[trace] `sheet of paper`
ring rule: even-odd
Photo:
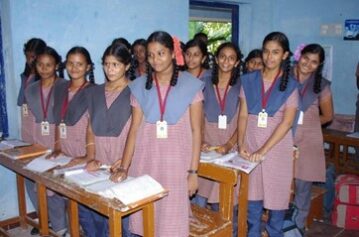
[[[71,167],[63,168],[59,168],[54,170],[53,173],[55,175],[62,175],[66,173],[68,173],[72,171],[83,170],[86,165],[86,163],[84,163],[82,164],[76,165]]]
[[[124,181],[119,183],[115,183],[108,179],[95,183],[85,186],[85,189],[91,192],[96,193],[102,196],[110,199],[115,198],[121,201],[125,205],[131,204],[144,199],[151,196],[158,194],[164,191],[164,189],[160,183],[159,183],[149,175],[144,175],[139,177],[129,177]]]
[[[76,171],[65,172],[65,179],[69,181],[77,184],[81,186],[85,186],[99,182],[106,180],[108,180],[111,174],[108,170],[98,170],[93,172],[89,172],[84,169],[80,169]]]
[[[67,164],[71,159],[71,158],[72,157],[62,156],[56,159],[48,159],[44,158],[48,155],[44,155],[34,159],[27,164],[24,168],[32,171],[39,172],[44,172],[49,170],[57,166],[62,166]]]
[[[222,155],[221,154],[216,152],[217,151],[209,151],[207,152],[201,152],[200,157],[201,162],[212,162],[216,159],[222,157]]]
[[[114,197],[120,200],[123,204],[127,205],[141,200],[147,197],[163,192],[164,190],[161,184],[148,175],[144,175],[133,179],[126,182],[120,183],[108,190],[108,191],[113,193]]]
[[[243,171],[244,172],[248,174],[256,167],[259,163],[252,162],[245,159],[241,157],[237,154],[225,157],[221,159],[217,159],[214,163],[218,165],[232,168]]]

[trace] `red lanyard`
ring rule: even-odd
[[[265,94],[264,85],[263,78],[261,82],[262,83],[261,94],[262,105],[262,109],[265,110],[266,107],[271,93],[273,88],[274,88],[274,86],[281,72],[281,70],[279,70],[275,78],[270,87]]]
[[[69,92],[67,92],[64,100],[62,105],[61,112],[61,120],[62,122],[64,118],[68,108],[69,102],[68,97],[69,99]],[[80,87],[75,93],[73,97],[72,98],[87,84],[87,83],[86,79],[83,84]],[[68,91],[71,85],[72,84],[70,84],[67,89]]]
[[[225,108],[225,105],[227,94],[229,87],[229,82],[231,81],[228,81],[225,91],[223,98],[223,101],[220,95],[218,86],[217,84],[215,85],[216,89],[217,96],[218,98],[221,111],[221,114],[222,116]]]
[[[46,105],[45,107],[44,97],[42,89],[42,83],[40,83],[40,95],[41,105],[43,113],[43,117],[46,122],[47,116],[47,115],[49,104],[51,97],[51,96],[53,89],[53,85],[52,85],[47,97],[46,104]]]
[[[155,74],[154,76],[154,80],[155,78],[157,92],[159,103],[160,108],[161,120],[159,121],[163,121],[163,116],[165,112],[166,103],[169,92],[171,88],[171,87],[170,83],[169,85],[166,92],[165,97],[163,102],[162,99],[162,98],[159,85],[158,80]]]
[[[300,96],[303,97],[305,96],[303,95],[305,95],[308,88],[309,82],[308,84],[308,79],[307,81],[304,88],[303,89],[299,91]],[[300,84],[300,76],[298,68],[298,66],[296,68],[297,76],[297,80]]]

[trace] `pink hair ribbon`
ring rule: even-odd
[[[174,49],[175,57],[177,65],[182,65],[180,66],[184,65],[184,61],[183,54],[181,47],[180,40],[175,36],[173,36],[172,39],[173,39]]]

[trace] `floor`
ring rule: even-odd
[[[359,235],[359,230],[353,231],[355,230],[347,230],[329,224],[318,222],[314,222],[312,227],[308,230],[305,236],[306,237],[358,237]]]
[[[327,224],[319,222],[314,222],[312,228],[308,230],[305,236],[306,237],[358,237],[359,235],[359,230],[357,231],[350,230],[346,230]],[[21,228],[17,228],[10,231],[10,236],[13,237],[36,237],[40,235],[33,236],[31,235],[30,234],[31,227],[26,230],[22,230]]]

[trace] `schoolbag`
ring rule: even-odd
[[[282,229],[284,237],[303,237],[304,235],[304,233],[299,229],[294,221],[294,220],[298,213],[298,210],[296,206],[292,203],[290,203],[290,206],[286,213]]]
[[[359,230],[359,176],[357,175],[343,174],[345,175],[339,175],[336,180],[336,193],[333,213],[332,214],[332,223],[337,226],[343,228],[348,229]]]

